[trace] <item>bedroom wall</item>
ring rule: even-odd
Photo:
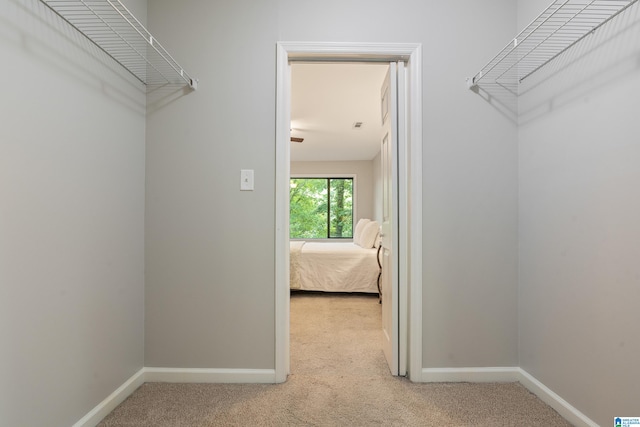
[[[68,426],[75,423],[143,367],[144,257],[143,253],[145,100],[144,90],[128,73],[108,59],[37,0],[10,0],[0,2],[0,78],[3,82],[0,106],[0,325],[0,426]],[[126,1],[144,19],[146,1]]]
[[[316,162],[305,161],[301,162],[291,162],[291,174],[356,174],[356,217],[354,220],[354,226],[359,218],[372,218],[374,209],[373,198],[374,191],[373,172],[373,166],[372,161],[344,161]]]
[[[640,80],[640,4],[636,5],[534,76],[520,100],[519,160],[520,168],[520,299],[520,366],[601,426],[611,425],[613,417],[637,414],[640,383],[637,303],[640,299],[640,226],[640,198],[638,194],[640,148],[639,142]],[[518,2],[520,23],[523,27],[548,5],[545,0]]]
[[[274,226],[276,41],[423,42],[424,172],[424,297],[424,367],[511,366],[517,365],[517,263],[516,258],[517,166],[516,126],[467,89],[464,81],[515,33],[516,3],[506,0],[445,2],[409,0],[390,3],[379,0],[306,2],[279,0],[257,2],[157,0],[149,4],[149,26],[189,71],[201,79],[199,91],[167,101],[159,110],[151,103],[147,122],[146,301],[146,366],[221,368],[274,368]],[[256,169],[256,191],[239,192],[239,170],[246,168]]]

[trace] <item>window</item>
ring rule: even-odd
[[[353,238],[353,178],[317,178],[290,178],[290,238],[295,239]]]

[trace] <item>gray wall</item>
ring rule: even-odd
[[[424,44],[424,61],[423,232],[423,368],[456,367],[517,366],[517,133],[515,124],[465,87],[464,78],[473,74],[501,48],[516,32],[516,3],[511,1],[466,1],[462,2],[428,2],[422,11],[412,12],[406,27],[420,30],[420,39]]]
[[[600,30],[537,75],[525,88],[529,91],[520,98],[519,162],[520,166],[520,299],[520,366],[600,425],[611,425],[614,416],[639,413],[640,380],[637,357],[640,352],[638,305],[640,298],[640,199],[638,187],[640,180],[640,120],[640,8],[637,3],[632,9]],[[525,25],[547,6],[547,0],[518,2],[520,23]]]
[[[0,315],[0,426],[69,426],[80,419],[143,366],[144,201],[145,92],[131,76],[102,54],[36,0],[10,0],[0,2],[0,43],[2,94],[0,98]],[[143,18],[146,1],[134,5]]]
[[[356,174],[356,218],[354,218],[354,227],[358,219],[363,218],[373,219],[374,205],[374,200],[373,161],[336,161],[318,162],[305,161],[301,162],[291,162],[291,168],[290,170],[292,175],[317,174]]]
[[[275,58],[276,41],[421,42],[424,48],[424,261],[424,367],[517,366],[517,262],[516,258],[517,178],[516,127],[467,89],[464,80],[515,33],[516,3],[507,0],[442,2],[433,0],[300,2],[292,0],[273,0],[257,2],[157,0],[149,3],[149,26],[187,69],[201,79],[198,92],[175,97],[158,108],[151,101],[147,123],[146,290],[146,366],[221,368],[274,368],[274,302]],[[239,192],[239,169],[256,169],[256,191]]]
[[[277,8],[273,2],[193,1],[149,1],[149,26],[163,44],[189,72],[200,79],[199,90],[158,106],[150,101],[147,119],[147,138],[145,364],[151,367],[233,368],[273,369],[275,364],[274,288],[275,262],[274,248],[275,80],[275,41],[277,37]],[[240,169],[255,169],[255,191],[240,192]]]

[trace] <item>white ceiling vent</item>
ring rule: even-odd
[[[363,126],[363,122],[354,122],[353,127],[353,129],[361,129]]]

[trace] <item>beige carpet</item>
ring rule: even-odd
[[[375,296],[293,293],[291,301],[291,375],[286,383],[277,385],[148,383],[143,385],[99,424],[103,427],[122,426],[170,426],[174,427],[209,426],[376,426],[570,426],[558,414],[518,383],[459,383],[415,384],[403,378],[391,377],[381,350],[380,307]]]

